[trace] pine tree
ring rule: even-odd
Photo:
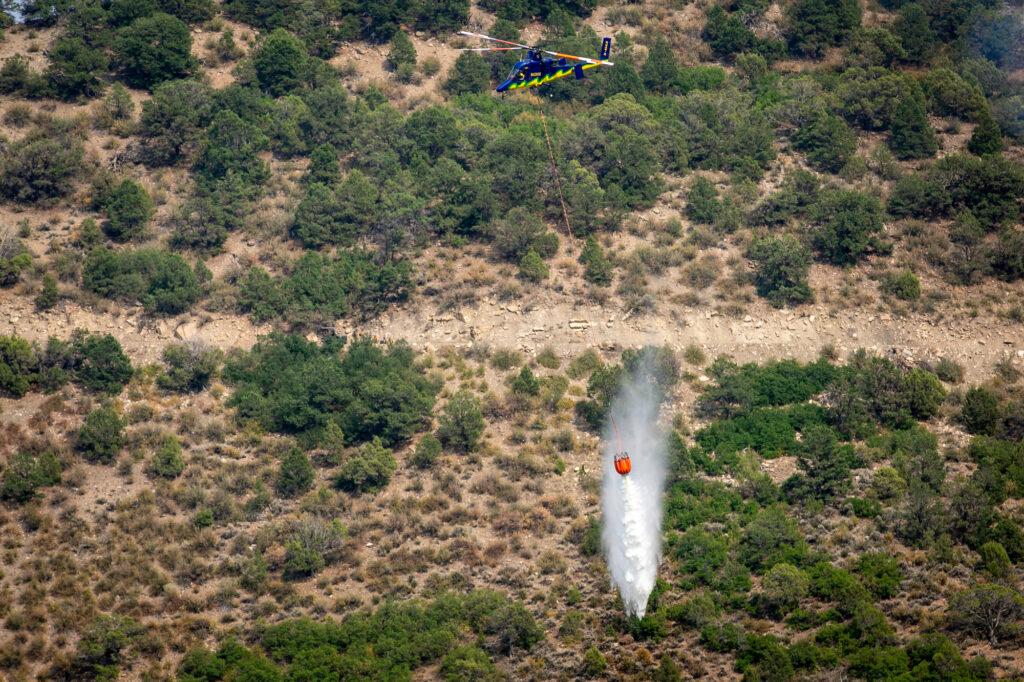
[[[35,304],[38,310],[42,311],[50,309],[55,306],[58,301],[60,296],[56,278],[51,273],[47,273],[43,278],[41,291],[35,300]]]
[[[309,166],[303,180],[307,185],[318,183],[331,187],[340,181],[340,171],[337,152],[332,144],[324,144],[315,148],[311,154]]]
[[[171,479],[175,478],[181,474],[185,467],[181,454],[181,446],[176,437],[168,436],[156,451],[151,461],[150,472],[153,476]]]
[[[845,122],[837,116],[824,113],[815,117],[813,121],[798,130],[793,137],[794,147],[805,152],[809,163],[818,170],[834,173],[839,172],[853,156],[856,150],[856,137]]]
[[[341,462],[345,447],[345,439],[343,431],[337,423],[333,421],[329,421],[324,431],[324,434],[321,440],[321,445],[327,450],[329,461],[334,464],[340,464]]]
[[[919,64],[926,62],[934,52],[937,38],[931,28],[929,19],[927,14],[919,4],[913,3],[903,7],[895,24],[895,31],[906,54],[906,61]]]
[[[541,282],[549,276],[550,271],[547,265],[535,249],[530,248],[522,258],[519,265],[520,275],[526,279],[533,282]]]
[[[811,426],[803,435],[803,451],[798,454],[798,462],[806,477],[810,495],[818,499],[829,500],[845,490],[850,484],[850,463],[847,450],[838,445],[834,431],[829,426]]]
[[[698,176],[694,181],[687,196],[687,215],[697,223],[710,224],[714,222],[720,208],[717,189],[711,181],[702,176]]]
[[[584,266],[584,279],[592,284],[602,287],[611,285],[613,276],[612,265],[595,238],[591,235],[586,241],[579,259]]]
[[[648,57],[641,70],[641,75],[647,88],[657,93],[666,93],[672,90],[678,77],[679,67],[674,53],[666,40],[659,36],[650,50]]]
[[[396,71],[404,65],[415,66],[417,55],[415,48],[408,36],[404,31],[398,31],[391,40],[390,50],[387,57],[387,64],[389,69]]]
[[[926,158],[934,155],[938,148],[937,140],[925,113],[923,104],[918,96],[910,94],[903,97],[898,105],[894,114],[891,126],[890,148],[897,157],[904,160]]]
[[[972,135],[967,147],[970,152],[977,155],[996,154],[1002,151],[1003,145],[1000,128],[988,111],[984,111],[979,118],[979,122]]]
[[[277,483],[277,490],[282,496],[292,497],[302,493],[310,488],[314,479],[314,471],[308,458],[304,452],[297,448],[292,448],[282,457]]]

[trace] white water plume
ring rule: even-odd
[[[628,615],[642,618],[645,614],[648,598],[655,584],[661,552],[662,496],[667,470],[665,439],[657,424],[659,408],[658,392],[650,379],[651,374],[646,357],[638,369],[625,379],[619,393],[611,405],[611,418],[605,427],[602,496],[603,525],[602,542],[613,585],[618,589]],[[615,471],[613,459],[617,450],[625,450],[631,457],[632,471],[623,477]]]

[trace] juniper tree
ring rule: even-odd
[[[913,94],[908,94],[902,97],[894,112],[890,128],[890,148],[898,159],[918,159],[933,156],[939,147],[936,137],[926,115],[921,99]]]

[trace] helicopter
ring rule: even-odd
[[[461,31],[460,35],[477,38],[505,45],[505,47],[464,48],[464,51],[484,52],[526,50],[527,54],[526,58],[517,62],[507,78],[495,88],[498,93],[543,85],[556,79],[572,75],[578,80],[583,79],[585,70],[603,66],[614,66],[613,62],[606,60],[610,55],[612,41],[611,37],[603,37],[598,59],[566,54],[495,38],[483,34]]]

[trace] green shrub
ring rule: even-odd
[[[233,639],[225,640],[215,653],[200,649],[187,652],[177,671],[180,679],[190,682],[217,679],[277,680],[285,677],[270,660],[287,665],[288,679],[319,680],[350,676],[392,680],[398,670],[406,678],[412,671],[427,672],[442,679],[494,682],[504,678],[480,647],[499,650],[499,633],[491,628],[504,621],[516,622],[524,609],[497,592],[475,591],[468,594],[443,593],[431,602],[410,600],[382,603],[374,609],[349,613],[339,621],[330,620],[316,621],[307,618],[284,620],[262,629],[253,649],[247,649]],[[476,645],[464,645],[456,634],[464,631],[474,633],[480,638]],[[530,628],[530,637],[513,642],[516,649],[529,648],[539,632]]]
[[[0,392],[15,398],[20,398],[29,390],[36,378],[36,367],[37,363],[34,351],[28,342],[18,336],[0,336]]]
[[[861,22],[861,10],[859,4],[850,0],[837,3],[831,3],[824,0],[801,0],[788,7],[787,13],[789,47],[794,53],[819,58],[827,48],[841,44],[849,39]]]
[[[790,234],[779,237],[763,237],[752,242],[747,254],[755,264],[755,284],[758,294],[767,299],[775,306],[779,307],[809,302],[814,299],[807,280],[811,262],[811,256],[808,248]]]
[[[584,654],[581,669],[581,674],[585,677],[598,677],[604,674],[607,668],[607,662],[604,655],[595,647],[591,645]]]
[[[894,111],[891,124],[889,147],[898,159],[919,159],[934,156],[938,148],[938,142],[924,110],[924,104],[914,93],[910,93],[902,98]]]
[[[807,552],[806,544],[795,522],[787,517],[782,508],[774,507],[761,511],[744,530],[738,546],[738,557],[741,562],[752,570],[763,570],[783,561],[798,562]]]
[[[259,87],[265,92],[274,97],[279,97],[300,88],[308,78],[308,66],[309,58],[307,49],[303,42],[282,28],[278,28],[271,32],[252,54],[252,65]]]
[[[123,422],[117,411],[111,406],[98,408],[87,415],[83,425],[77,434],[76,447],[88,461],[111,465],[124,445],[123,428]]]
[[[40,292],[36,297],[34,301],[37,310],[44,311],[52,309],[60,300],[60,291],[57,284],[57,279],[50,273],[46,273],[43,278]]]
[[[528,366],[524,365],[517,376],[513,378],[510,384],[511,391],[516,394],[530,396],[537,396],[540,392],[540,381]]]
[[[61,464],[52,451],[48,450],[38,454],[19,452],[11,457],[0,478],[0,498],[18,504],[24,503],[35,497],[38,489],[46,486],[59,484],[61,480]]]
[[[189,76],[197,64],[191,54],[191,34],[187,25],[178,18],[162,13],[157,13],[150,16],[139,18],[120,31],[114,45],[115,61],[127,82],[134,87],[149,89],[163,82]]]
[[[895,32],[899,39],[907,60],[913,63],[921,64],[927,61],[937,48],[937,41],[935,33],[931,28],[927,14],[919,3],[908,3],[901,8],[894,27]]]
[[[918,369],[903,371],[887,359],[868,355],[862,351],[857,351],[846,369],[837,377],[832,390],[834,401],[830,410],[830,417],[834,426],[843,434],[869,434],[875,423],[890,427],[907,428],[915,419],[926,420],[934,416],[945,397],[945,390],[933,373]]]
[[[903,577],[903,573],[897,558],[882,552],[862,554],[857,561],[856,570],[866,588],[876,597],[883,599],[887,599],[896,595]]]
[[[905,652],[901,649],[890,647],[879,648],[871,647],[865,647],[855,651],[850,658],[850,673],[860,679],[873,680],[884,680],[893,676],[909,673],[909,661]]]
[[[698,412],[703,417],[726,416],[757,407],[781,406],[805,402],[823,391],[838,374],[838,370],[825,358],[806,364],[791,360],[770,361],[760,365],[755,363],[737,364],[727,357],[719,357],[707,369],[709,375],[716,383],[704,391],[698,400]]]
[[[14,236],[13,230],[0,234],[0,287],[7,287],[12,286],[18,282],[23,271],[29,268],[32,262],[32,256],[30,252],[21,240]]]
[[[877,198],[854,191],[842,190],[832,190],[823,193],[818,203],[812,211],[812,218],[816,226],[813,239],[815,247],[824,259],[836,265],[852,265],[859,261],[873,245],[876,235],[882,231],[883,225],[882,207]]]
[[[224,377],[237,387],[228,404],[238,408],[240,418],[257,420],[266,430],[297,435],[303,443],[316,444],[323,438],[328,421],[337,422],[348,444],[364,443],[378,436],[386,447],[402,443],[428,425],[437,388],[414,364],[415,354],[406,344],[379,345],[368,339],[356,339],[342,356],[334,343],[319,346],[296,335],[271,334],[259,341],[249,353],[240,355],[227,363]]]
[[[853,133],[842,119],[834,115],[825,113],[817,116],[807,125],[798,129],[793,136],[794,147],[806,153],[810,165],[818,170],[833,173],[839,172],[853,156],[856,150],[856,139]]]
[[[437,434],[439,440],[448,446],[467,453],[477,448],[485,427],[480,400],[468,391],[462,390],[452,396],[446,405],[440,419]]]
[[[270,178],[270,170],[259,154],[268,144],[270,140],[254,126],[229,109],[224,109],[214,115],[206,131],[205,139],[194,167],[197,183],[202,187],[212,190],[224,185],[229,185],[242,195],[248,195]]]
[[[848,571],[836,567],[827,562],[820,562],[811,567],[808,572],[810,580],[810,591],[813,596],[828,601],[837,603],[840,613],[845,616],[849,616],[858,603],[870,599],[870,595],[861,583]]]
[[[755,106],[749,95],[735,90],[725,89],[717,92],[694,91],[681,99],[679,105],[683,128],[682,132],[687,143],[690,165],[704,169],[732,171],[746,177],[758,178],[775,157],[774,134],[767,116]]]
[[[76,330],[72,335],[69,351],[72,377],[78,383],[88,390],[117,395],[133,376],[133,370],[129,360],[116,338],[108,334],[90,334]],[[62,355],[50,341],[56,354]],[[47,348],[47,354],[51,355],[51,348]]]
[[[854,497],[849,499],[851,510],[856,518],[871,519],[876,518],[880,516],[882,512],[882,506],[878,500],[866,498],[858,498]]]
[[[170,344],[163,350],[162,357],[165,364],[164,372],[157,377],[157,385],[165,390],[175,392],[197,392],[205,389],[219,370],[222,358],[221,350],[193,341],[179,344]]]
[[[983,584],[953,595],[950,599],[948,614],[953,627],[963,629],[976,636],[985,639],[994,646],[999,644],[1000,640],[1014,635],[1024,615],[1024,598],[1014,589],[1000,585]]]
[[[464,52],[456,60],[450,71],[443,88],[450,94],[455,95],[484,92],[490,85],[490,69],[484,59],[478,54],[471,52]]]
[[[967,120],[973,120],[987,108],[984,96],[977,86],[968,82],[953,70],[946,68],[938,68],[927,72],[921,81],[931,112],[940,116],[954,116]]]
[[[998,155],[981,157],[959,154],[950,154],[940,159],[926,169],[923,173],[907,176],[896,184],[890,197],[888,208],[891,214],[902,217],[909,216],[932,219],[969,210],[986,229],[994,229],[1017,218],[1020,210],[1015,198],[1024,192],[1024,168]]]
[[[703,176],[697,176],[691,185],[687,198],[687,214],[692,221],[704,224],[713,224],[721,207],[718,197],[718,192],[713,182]]]
[[[710,624],[703,627],[700,633],[700,643],[712,651],[721,653],[738,650],[745,639],[745,635],[734,623],[726,623],[721,625]]]
[[[411,463],[418,468],[423,469],[431,468],[435,463],[441,454],[442,450],[442,446],[440,440],[432,434],[426,434],[417,445],[413,455],[411,459]]]
[[[107,298],[121,299],[139,303],[150,313],[176,314],[185,311],[200,297],[201,291],[194,272],[180,256],[156,249],[150,248],[119,252],[101,248],[93,250],[86,259],[83,269],[83,288]]]
[[[970,152],[977,155],[996,154],[1002,151],[1003,147],[1002,135],[999,126],[986,109],[979,116],[979,122],[972,134],[967,146]]]
[[[443,679],[449,682],[467,682],[471,680],[482,682],[499,682],[506,679],[485,651],[476,646],[463,646],[454,648],[441,659],[440,672]]]
[[[177,478],[186,467],[181,452],[181,444],[175,436],[167,436],[161,443],[152,457],[149,470],[152,476],[170,479]]]
[[[609,286],[613,278],[613,271],[611,263],[594,237],[589,235],[580,254],[579,260],[584,266],[584,280],[599,287]]]
[[[903,495],[907,489],[907,484],[897,470],[892,467],[885,466],[878,469],[875,473],[872,479],[872,489],[875,495],[880,499],[884,501],[888,501],[897,499]]]
[[[853,462],[853,456],[849,446],[838,446],[835,432],[829,427],[822,424],[811,424],[804,429],[798,453],[798,461],[803,474],[801,478],[794,481],[794,493],[796,497],[807,495],[827,502],[842,493],[849,487]]]
[[[390,303],[403,300],[412,287],[412,270],[408,260],[381,262],[371,252],[354,250],[340,252],[335,259],[316,253],[306,253],[293,262],[289,276],[274,280],[262,268],[252,268],[241,284],[239,303],[241,311],[251,314],[256,321],[263,321],[284,315],[294,322],[332,321],[344,316],[358,313],[368,317],[381,311]]]
[[[548,278],[550,274],[550,269],[538,253],[531,247],[523,256],[519,263],[519,273],[521,277],[531,282],[540,282]]]
[[[698,630],[715,621],[721,613],[721,609],[708,593],[703,592],[683,602],[677,606],[671,607],[667,610],[667,616],[672,620]]]
[[[284,497],[294,497],[308,491],[311,487],[315,479],[315,473],[309,459],[305,453],[298,448],[293,447],[288,449],[282,457],[278,471],[276,483],[276,488],[279,494]]]
[[[1002,414],[1002,407],[999,397],[988,388],[975,386],[968,389],[961,408],[960,419],[968,433],[980,435],[994,435]]]
[[[83,148],[77,136],[69,132],[56,133],[41,129],[30,133],[20,140],[7,145],[0,155],[0,196],[19,203],[34,204],[66,195],[74,188],[74,180],[82,168],[83,158]]]
[[[726,12],[722,7],[716,5],[711,7],[707,10],[705,26],[701,37],[710,47],[713,53],[719,58],[728,59],[740,53],[751,51],[758,39],[744,23],[740,16]]]
[[[76,649],[70,661],[59,663],[55,671],[56,676],[68,679],[100,679],[117,677],[120,664],[129,658],[128,648],[138,645],[146,631],[146,627],[129,617],[117,615],[102,614],[95,617],[84,628]]]
[[[491,228],[494,249],[498,256],[506,260],[515,261],[521,260],[531,249],[539,253],[539,242],[546,232],[546,226],[536,215],[520,207],[514,207],[502,218],[496,221]]]
[[[803,598],[808,594],[809,580],[805,573],[791,564],[783,563],[777,563],[763,577],[760,595],[768,609],[773,613],[784,615],[796,607]]]
[[[331,186],[337,183],[341,178],[337,150],[333,145],[326,143],[314,148],[310,156],[310,162],[302,181],[307,185],[320,184],[327,186]]]
[[[994,579],[1000,581],[1005,581],[1011,578],[1013,571],[1012,563],[1005,549],[999,542],[989,541],[982,545],[979,552],[981,556],[981,563],[985,571]]]
[[[417,56],[415,48],[407,34],[403,31],[397,31],[392,38],[386,62],[389,69],[395,71],[404,66],[415,67]]]
[[[892,272],[886,273],[882,280],[881,289],[884,294],[906,301],[911,301],[919,299],[921,292],[920,281],[912,271],[906,270],[899,272]]]
[[[211,121],[214,111],[213,93],[210,85],[190,79],[172,81],[156,86],[151,97],[143,103],[139,126],[144,143],[141,150],[143,159],[147,164],[156,166],[169,165],[195,152],[202,138],[202,134]]]
[[[377,491],[386,486],[397,467],[396,462],[391,450],[384,447],[378,437],[372,441],[361,446],[357,452],[349,457],[343,464],[335,479],[335,485],[341,489],[357,493]]]
[[[143,187],[133,180],[124,180],[112,190],[105,199],[104,206],[108,219],[104,227],[107,234],[116,241],[126,241],[138,239],[144,236],[146,226],[154,212],[153,202]]]
[[[697,442],[706,451],[715,453],[716,459],[724,463],[734,464],[738,453],[748,448],[765,457],[774,457],[790,452],[799,452],[801,448],[796,436],[797,432],[813,425],[820,425],[825,422],[826,414],[822,407],[811,405],[782,408],[756,408],[748,413],[715,422],[701,429],[696,435]]]
[[[50,61],[44,74],[51,90],[61,99],[68,100],[97,97],[102,91],[104,84],[101,78],[108,69],[109,61],[104,51],[88,44],[78,36],[62,36],[55,41],[47,52]]]

